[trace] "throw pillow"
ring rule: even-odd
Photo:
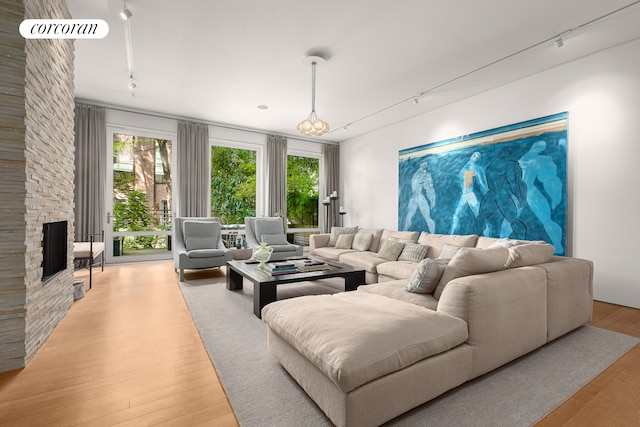
[[[401,253],[405,245],[405,243],[395,240],[387,239],[380,250],[375,256],[389,261],[396,261]]]
[[[256,239],[261,238],[262,235],[269,234],[273,235],[278,234],[284,234],[284,224],[282,218],[256,218],[254,221],[254,234]]]
[[[355,227],[350,227],[352,228],[344,227],[332,227],[331,230],[331,235],[328,244],[328,246],[334,247],[336,243],[338,238],[341,234],[355,234],[357,231],[358,227],[357,226]]]
[[[399,261],[410,261],[418,263],[425,259],[427,253],[429,249],[429,246],[415,243],[406,243],[404,248],[402,252],[398,258]]]
[[[285,235],[283,234],[263,234],[262,233],[260,242],[264,242],[268,245],[286,245],[289,243],[288,242]]]
[[[434,298],[439,299],[446,285],[452,280],[461,277],[498,271],[505,269],[505,264],[509,255],[509,249],[499,247],[491,249],[467,248],[460,248],[449,262],[434,291]]]
[[[446,267],[448,260],[432,259],[427,258],[420,262],[416,271],[406,286],[407,292],[427,294],[433,293]]]
[[[514,268],[531,265],[541,264],[550,261],[553,256],[554,248],[552,245],[545,243],[535,242],[516,246],[509,248],[509,255],[504,268]]]
[[[187,251],[203,249],[217,249],[220,228],[220,224],[216,222],[188,220],[183,223],[183,228],[185,247]]]
[[[367,233],[361,233],[359,232],[355,234],[352,244],[352,248],[359,251],[365,251],[369,250],[373,241],[374,235]]]
[[[438,254],[438,259],[450,259],[454,257],[454,255],[463,247],[445,243],[444,243],[441,250],[439,256]]]
[[[351,249],[355,234],[341,234],[338,238],[336,242],[335,247],[337,249]]]

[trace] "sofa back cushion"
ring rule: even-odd
[[[358,226],[352,227],[337,227],[333,226],[335,227],[331,227],[331,235],[327,246],[334,247],[340,235],[345,234],[355,234],[358,230]]]
[[[515,246],[508,247],[509,255],[505,265],[506,268],[514,268],[545,263],[550,261],[553,256],[554,250],[553,246],[544,242],[534,242]]]
[[[488,249],[481,249],[464,247],[459,250],[449,262],[436,287],[433,295],[438,300],[448,282],[459,277],[504,270],[509,254],[509,249],[503,247]]]
[[[422,232],[417,243],[429,245],[430,249],[427,253],[427,258],[437,258],[440,253],[442,246],[446,243],[457,246],[466,247],[475,247],[478,239],[478,235],[455,235],[435,234],[424,232]]]
[[[381,236],[380,245],[378,249],[379,251],[385,241],[391,239],[400,240],[406,243],[409,242],[416,242],[418,238],[419,233],[414,231],[397,231],[386,229],[384,229]]]

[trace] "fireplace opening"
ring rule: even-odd
[[[43,276],[42,281],[44,285],[56,275],[67,268],[67,221],[58,221],[60,222],[43,223],[43,240],[42,244],[43,250],[43,261],[42,265],[43,271]]]

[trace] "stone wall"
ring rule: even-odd
[[[23,40],[17,29],[24,18],[71,18],[64,0],[0,0],[0,54],[3,60],[0,68],[0,230],[2,237],[0,241],[0,372],[24,367],[48,337],[72,304],[73,244],[74,102],[73,68],[74,50],[73,40]],[[42,280],[42,223],[68,220],[68,253],[67,268],[43,286]]]

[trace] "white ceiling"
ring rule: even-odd
[[[110,25],[109,35],[101,40],[76,40],[75,80],[77,98],[140,110],[299,137],[294,127],[309,114],[311,109],[311,68],[302,61],[309,53],[321,52],[329,59],[317,72],[316,112],[331,125],[331,131],[317,140],[340,141],[351,138],[624,42],[640,37],[640,0],[327,0],[314,2],[305,0],[193,0],[176,1],[130,0],[126,4],[132,12],[131,25],[134,76],[137,86],[134,97],[129,92],[123,21],[119,19],[120,0],[66,0],[72,17],[103,19]],[[558,49],[553,42],[559,34],[564,34],[564,46]],[[428,93],[415,105],[413,98],[424,91]],[[259,104],[269,106],[266,110],[256,108]]]

